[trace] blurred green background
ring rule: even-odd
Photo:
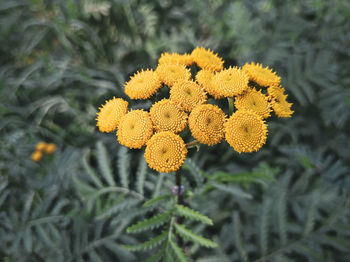
[[[123,84],[139,69],[155,68],[161,52],[190,52],[197,46],[209,47],[225,60],[225,67],[256,61],[273,68],[280,76],[295,112],[291,119],[270,118],[268,122],[269,133],[267,143],[258,153],[237,155],[225,142],[213,147],[202,146],[199,152],[191,152],[185,164],[184,181],[189,193],[186,200],[191,207],[210,217],[215,222],[213,227],[192,225],[192,229],[219,244],[218,248],[210,249],[188,244],[189,261],[232,261],[277,262],[301,261],[350,262],[349,166],[350,162],[350,2],[346,0],[324,1],[320,0],[296,1],[281,0],[233,1],[216,0],[192,1],[133,0],[129,1],[59,0],[1,0],[0,8],[0,261],[145,261],[153,251],[130,252],[123,248],[122,244],[137,244],[158,233],[126,234],[125,228],[154,211],[140,208],[143,201],[169,192],[174,182],[173,174],[155,174],[144,162],[142,152],[119,146],[114,135],[99,133],[95,125],[97,107],[113,96],[127,98],[123,92]],[[56,152],[36,163],[31,160],[31,155],[40,140],[57,144]],[[150,104],[133,102],[132,108],[141,108]]]

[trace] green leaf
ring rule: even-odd
[[[103,185],[101,181],[98,177],[94,170],[92,169],[88,163],[87,158],[88,158],[88,154],[85,154],[83,158],[82,159],[82,163],[83,167],[93,183],[99,188],[103,187]]]
[[[202,246],[215,248],[216,246],[217,248],[217,244],[214,242],[201,236],[194,233],[185,227],[186,226],[180,225],[175,223],[174,226],[175,228],[177,233],[184,238],[189,240]]]
[[[249,194],[245,192],[239,188],[231,185],[222,184],[212,181],[209,183],[216,188],[222,191],[229,193],[238,197],[249,199],[251,199],[253,198],[252,195]]]
[[[174,242],[170,239],[169,238],[170,247],[172,248],[173,252],[176,257],[177,261],[184,262],[188,262],[188,259],[187,258],[180,247]]]
[[[101,141],[97,142],[97,158],[99,167],[102,174],[105,179],[110,186],[116,186],[111,169],[109,160],[105,146],[104,146]]]
[[[169,193],[164,195],[158,196],[147,201],[143,204],[143,207],[149,207],[151,206],[158,205],[162,202],[167,201],[170,197]]]
[[[150,250],[160,245],[166,240],[168,235],[168,231],[164,230],[159,236],[153,238],[146,242],[136,245],[123,245],[123,247],[130,251],[131,251]]]
[[[187,218],[201,222],[209,225],[213,225],[213,224],[212,220],[208,217],[196,211],[182,205],[176,205],[176,213]]]
[[[166,212],[161,214],[156,215],[149,219],[147,219],[131,226],[127,228],[127,232],[130,233],[140,232],[159,227],[168,221],[169,221],[170,217],[170,212]]]
[[[143,155],[141,155],[140,158],[139,164],[136,175],[137,178],[136,183],[136,191],[140,193],[140,194],[144,194],[144,188],[145,180],[147,172],[147,163],[145,160]]]
[[[130,165],[130,156],[128,152],[129,151],[127,147],[123,146],[122,145],[119,149],[118,154],[118,169],[122,187],[127,188],[129,188],[129,178],[128,180],[129,175]]]
[[[163,257],[165,252],[164,253],[164,248],[161,249],[157,251],[159,252],[156,253],[146,260],[146,262],[157,262],[161,261],[162,257]]]

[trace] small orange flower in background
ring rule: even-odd
[[[55,152],[56,150],[56,145],[53,143],[40,142],[36,145],[35,149],[36,150],[32,153],[31,158],[34,162],[38,162],[43,158],[44,154],[44,153],[49,154],[51,154]]]
[[[140,149],[145,146],[145,160],[151,168],[159,172],[169,173],[180,169],[186,158],[188,149],[201,143],[212,146],[221,142],[225,139],[234,150],[239,153],[247,153],[257,151],[266,143],[268,131],[267,119],[274,113],[279,117],[289,117],[294,113],[291,109],[292,103],[287,102],[287,96],[284,89],[280,85],[281,78],[273,70],[258,63],[247,63],[241,68],[236,66],[225,68],[223,59],[209,49],[202,47],[196,47],[191,54],[167,53],[161,54],[156,68],[138,72],[125,84],[125,92],[131,100],[150,99],[152,104],[149,110],[132,109],[128,112],[128,102],[117,98],[107,101],[98,114],[97,125],[102,133],[117,130],[117,138],[120,144],[133,149]],[[229,106],[228,117],[220,106],[207,103],[216,100],[226,98]],[[193,140],[186,143],[182,137],[189,133],[185,131],[189,126]],[[169,96],[164,98],[164,91],[160,92],[162,85],[169,87]]]

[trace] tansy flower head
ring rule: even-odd
[[[284,94],[284,89],[279,86],[272,86],[268,88],[268,93],[272,99],[272,107],[277,116],[287,118],[291,117],[291,116],[294,112],[295,111],[291,110],[292,103],[288,103],[287,100],[287,96],[289,95]]]
[[[168,99],[164,99],[152,105],[150,113],[153,124],[156,131],[171,131],[175,133],[179,133],[179,132],[183,131],[187,124],[187,118],[188,118],[187,114],[178,108],[175,103]]]
[[[218,106],[209,104],[205,104],[203,105],[199,105],[194,108],[190,115],[189,120],[189,126],[192,134],[195,139],[200,142],[204,144],[210,145],[214,145],[220,142],[224,138],[224,134],[225,114]]]
[[[249,152],[258,151],[266,141],[267,135],[267,126],[263,119],[259,115],[254,112],[250,110],[237,110],[228,120],[225,125],[225,136],[226,140],[234,150],[240,153],[244,152],[245,153]]]
[[[51,154],[56,151],[56,145],[54,143],[51,143],[47,144],[44,150],[45,150],[45,153],[50,154]]]
[[[183,54],[183,55],[176,53],[170,53],[164,52],[166,53],[162,53],[160,59],[159,57],[158,63],[159,65],[166,64],[178,64],[182,65],[189,66],[193,64],[193,59],[191,55],[187,54]]]
[[[159,77],[162,82],[171,88],[177,81],[182,80],[189,80],[191,77],[191,73],[189,69],[187,69],[184,65],[176,64],[160,64],[155,71]]]
[[[232,68],[231,67],[215,73],[212,83],[213,83],[213,88],[212,93],[217,97],[232,97],[243,93],[248,87],[248,76],[240,69],[236,67]]]
[[[37,150],[33,152],[31,156],[31,158],[34,162],[38,162],[42,159],[43,155],[43,153],[41,151]]]
[[[213,53],[210,49],[206,50],[205,48],[201,47],[197,47],[192,51],[191,55],[194,61],[200,68],[205,69],[212,71],[219,71],[223,69],[223,61],[217,54]]]
[[[152,70],[147,69],[146,71],[137,72],[137,73],[132,76],[130,80],[125,84],[125,93],[132,99],[147,99],[149,98],[157,92],[162,86],[162,84],[159,78],[156,73]]]
[[[199,85],[209,94],[213,96],[216,99],[220,99],[224,97],[222,96],[220,96],[216,91],[213,85],[213,83],[212,81],[214,76],[214,72],[207,70],[200,70],[196,75],[196,80]]]
[[[151,168],[159,172],[167,173],[176,171],[182,166],[186,158],[187,153],[187,149],[185,144],[183,140],[180,136],[173,133],[169,131],[163,131],[155,134],[147,143],[144,156],[146,161]]]
[[[182,80],[184,81],[179,81],[175,83],[175,85],[171,88],[170,93],[170,97],[171,101],[175,102],[182,110],[189,112],[193,109],[196,105],[205,103],[207,99],[206,93],[204,91],[198,84],[192,81],[188,81]]]
[[[122,99],[118,98],[113,98],[105,103],[102,107],[99,108],[100,111],[97,114],[97,125],[100,131],[103,132],[111,132],[117,129],[120,120],[122,116],[123,116],[127,113],[128,103]]]
[[[153,125],[149,113],[143,110],[132,110],[121,118],[117,133],[119,143],[127,147],[137,149],[141,148],[149,140],[153,133]]]
[[[235,106],[238,110],[241,109],[250,109],[264,118],[268,118],[270,116],[271,110],[271,105],[268,101],[268,97],[255,89],[249,89],[244,92],[244,93],[240,95],[235,98]]]
[[[249,79],[262,86],[278,85],[280,82],[280,77],[276,75],[277,74],[267,67],[262,67],[262,65],[261,64],[252,62],[253,63],[246,63],[243,67],[243,71],[248,75]]]
[[[39,142],[36,146],[36,150],[38,151],[42,151],[45,150],[46,146],[47,148],[47,143],[43,142]]]

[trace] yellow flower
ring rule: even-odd
[[[272,107],[277,116],[280,117],[289,118],[294,112],[295,111],[291,110],[292,103],[288,103],[287,100],[288,95],[284,94],[285,89],[278,86],[272,86],[268,88],[268,93],[272,99]]]
[[[224,134],[225,114],[218,106],[209,104],[205,104],[203,105],[199,105],[194,108],[190,115],[189,120],[189,126],[192,134],[195,139],[200,142],[204,144],[210,145],[214,145],[220,142],[224,138]]]
[[[268,118],[270,116],[271,110],[271,105],[268,100],[268,97],[261,93],[261,91],[257,91],[256,89],[247,89],[243,94],[236,97],[235,100],[235,106],[238,110],[241,109],[250,109],[264,118]]]
[[[159,57],[158,63],[159,65],[166,64],[178,64],[187,66],[191,66],[193,63],[193,59],[191,55],[187,54],[183,54],[183,55],[176,53],[170,53],[164,52],[166,53],[162,53],[160,59]]]
[[[200,68],[205,69],[212,71],[219,71],[223,69],[223,61],[217,54],[213,53],[210,49],[206,50],[205,48],[201,47],[197,47],[192,51],[191,55],[194,61]]]
[[[100,131],[103,132],[111,132],[117,129],[119,123],[122,116],[123,116],[127,113],[128,103],[122,99],[113,97],[114,98],[106,102],[103,106],[99,108],[100,112],[97,113],[97,125]]]
[[[187,152],[188,152],[185,144],[183,140],[180,136],[173,133],[169,131],[163,131],[155,134],[147,143],[144,156],[146,161],[151,168],[159,172],[167,173],[176,171],[182,166],[186,158]]]
[[[36,150],[36,152],[35,150],[33,154],[32,152],[31,158],[34,162],[38,162],[42,159],[43,155],[41,151]]]
[[[153,133],[153,125],[149,113],[143,110],[132,110],[121,118],[117,133],[119,143],[127,147],[131,148],[138,149],[145,145],[151,137]]]
[[[220,99],[224,97],[219,95],[216,91],[213,85],[213,81],[212,81],[214,76],[214,72],[207,70],[203,70],[205,69],[201,70],[196,74],[196,80],[197,82],[205,91],[216,99]]]
[[[215,73],[213,80],[213,94],[217,97],[232,97],[243,93],[248,87],[248,76],[240,69],[236,67],[232,68],[230,67],[219,72]]]
[[[54,143],[51,143],[47,144],[44,150],[45,150],[45,153],[50,154],[51,154],[56,151],[56,145]]]
[[[164,99],[152,105],[150,111],[150,115],[156,131],[171,131],[175,133],[179,133],[179,132],[183,131],[187,124],[187,119],[188,117],[186,113],[182,111],[177,107],[175,103],[168,99]]]
[[[168,64],[160,64],[155,71],[159,77],[162,82],[171,88],[177,81],[182,80],[188,80],[191,78],[191,74],[190,70],[185,67],[184,65]]]
[[[37,151],[41,151],[45,150],[45,149],[47,145],[45,142],[40,142],[36,145],[36,149]]]
[[[243,70],[249,77],[249,79],[262,86],[278,85],[280,82],[280,77],[276,75],[277,74],[267,67],[262,67],[262,65],[261,64],[252,62],[251,64],[247,63],[243,66]]]
[[[266,141],[267,135],[267,126],[263,119],[257,114],[250,110],[246,110],[242,109],[236,111],[228,120],[225,125],[225,136],[226,140],[234,150],[240,153],[244,152],[245,153],[249,152],[258,151]]]
[[[134,76],[132,76],[130,80],[125,84],[125,93],[132,99],[147,99],[151,97],[153,95],[162,87],[162,83],[156,73],[152,70],[147,69],[146,71],[137,72]]]
[[[175,103],[183,110],[189,112],[193,109],[196,105],[205,103],[207,99],[205,91],[196,83],[192,81],[179,81],[175,83],[175,85],[171,88],[170,93],[170,99]]]

